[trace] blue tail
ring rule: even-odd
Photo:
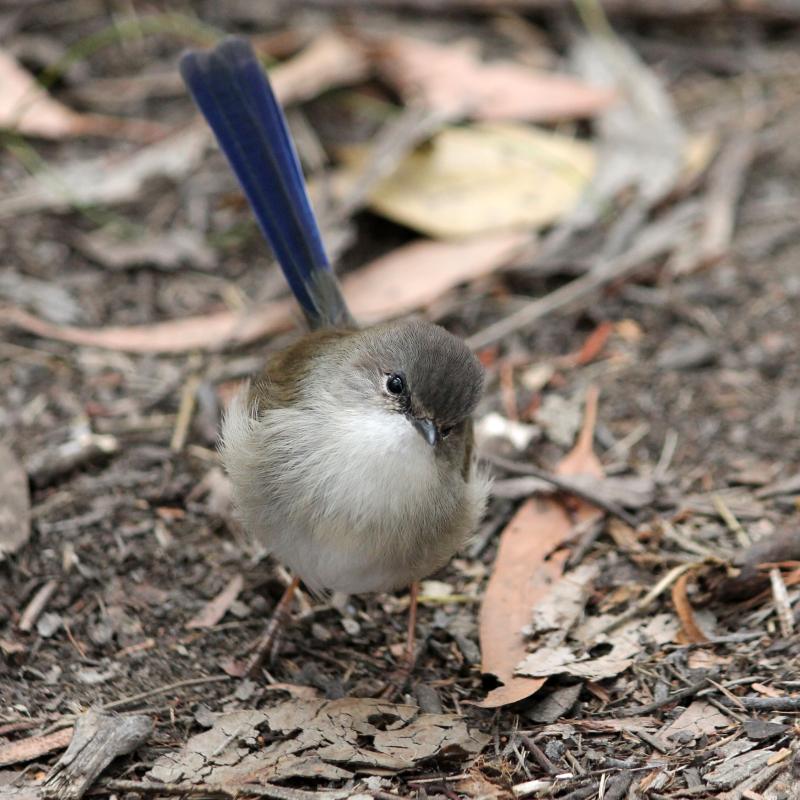
[[[307,195],[300,165],[282,112],[263,69],[249,43],[244,39],[233,37],[224,40],[210,52],[191,51],[184,54],[180,62],[180,72],[194,99],[216,136],[247,197],[260,226],[270,244],[290,286],[312,327],[352,325],[352,321],[325,253],[317,223]]]

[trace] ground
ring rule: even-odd
[[[728,741],[744,741],[751,720],[781,725],[759,745],[787,764],[793,757],[793,708],[735,703],[754,684],[767,687],[762,696],[797,700],[797,634],[778,623],[772,594],[732,601],[718,592],[727,567],[707,561],[693,572],[689,598],[715,645],[676,639],[642,652],[631,669],[609,678],[554,677],[530,700],[496,710],[477,706],[492,684],[481,676],[477,617],[502,530],[524,498],[493,497],[480,538],[437,575],[420,610],[418,659],[412,679],[398,694],[390,686],[405,643],[407,595],[318,599],[306,596],[284,632],[279,657],[252,681],[228,678],[222,668],[254,639],[283,590],[285,575],[246,541],[231,514],[214,451],[219,411],[237,383],[259,367],[266,353],[298,334],[296,329],[245,346],[161,356],[79,346],[5,327],[0,347],[0,436],[31,478],[31,537],[0,568],[0,745],[55,729],[92,705],[151,715],[156,732],[138,751],[115,762],[106,775],[139,779],[158,757],[202,730],[199,713],[273,707],[289,698],[375,698],[388,692],[428,710],[464,714],[470,727],[492,737],[468,772],[487,783],[466,786],[460,765],[438,758],[386,778],[378,793],[406,796],[503,796],[512,785],[549,777],[545,765],[575,776],[562,790],[578,798],[615,786],[615,796],[717,796],[721,789],[703,779],[705,763],[729,755]],[[674,275],[663,255],[646,261],[634,277],[607,285],[482,352],[490,377],[479,419],[493,411],[530,421],[551,395],[580,410],[587,386],[600,388],[595,450],[608,474],[647,477],[654,491],[627,540],[609,514],[581,560],[602,566],[588,608],[618,614],[687,556],[669,529],[726,558],[741,557],[748,541],[797,531],[798,488],[768,491],[800,471],[800,316],[800,160],[797,148],[797,23],[752,15],[738,24],[714,15],[694,23],[710,44],[700,46],[687,21],[621,16],[613,24],[662,80],[688,130],[717,125],[723,143],[736,133],[737,107],[763,106],[736,211],[736,231],[724,252],[685,275]],[[86,327],[153,323],[273,296],[281,289],[248,214],[216,154],[180,182],[151,179],[132,200],[112,208],[19,213],[0,221],[2,301],[37,311],[66,303],[65,320]],[[212,253],[210,265],[167,270],[138,265],[114,272],[86,254],[78,239],[108,220],[164,230],[202,225]],[[564,270],[520,266],[461,288],[426,313],[465,337],[510,313],[515,302],[546,294],[572,278],[576,269],[566,255]],[[80,61],[52,90],[66,103],[89,103],[76,88],[170,64],[185,42],[163,34],[101,50]],[[700,689],[670,703],[665,695],[707,678],[702,695],[732,706],[724,741],[712,728],[695,734],[683,748],[651,743],[658,726],[639,735],[614,729],[615,712],[655,717],[660,727],[679,717]],[[30,67],[42,66],[31,38],[61,49],[108,24],[114,14],[88,2],[84,23],[43,2],[41,17],[2,12],[8,40]],[[358,243],[343,260],[347,270],[411,238],[401,227],[362,211],[352,222]],[[167,123],[191,116],[187,98],[165,90],[128,104],[125,112]],[[89,429],[114,440],[114,451],[83,458],[74,470],[56,464],[58,448]],[[34,142],[38,155],[56,165],[86,158],[111,146],[104,139]],[[526,450],[501,453],[552,470],[568,448],[542,424]],[[239,574],[244,585],[222,619],[204,628],[186,625]],[[0,164],[4,192],[24,180],[25,160],[10,138]],[[329,95],[307,104],[308,117],[324,131],[341,126]],[[561,358],[578,352],[603,323],[613,324],[601,350],[581,364]],[[187,384],[197,389],[192,424],[176,448],[174,437]],[[563,45],[560,13],[531,18],[555,51]],[[443,28],[481,37],[487,22],[467,15],[438,19]],[[798,596],[790,579],[800,555],[790,550],[766,561],[782,562],[790,611]],[[539,364],[556,364],[548,384],[529,389],[521,377]],[[27,630],[19,630],[25,611],[43,587],[50,587],[44,606]],[[542,700],[579,685],[560,713],[542,711]],[[22,278],[44,281],[67,298],[37,291],[21,300]],[[288,785],[301,789],[342,787],[342,781],[294,777]],[[213,18],[225,30],[250,29],[264,22]],[[645,613],[675,613],[669,589]],[[511,47],[498,24],[486,38],[488,48]],[[425,25],[411,13],[401,19],[408,30]],[[658,215],[683,198],[669,197],[651,213]],[[321,22],[301,16],[280,29]],[[513,364],[510,402],[503,364]],[[55,753],[34,761],[46,769]]]

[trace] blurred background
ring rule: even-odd
[[[302,329],[299,316],[229,169],[190,101],[175,66],[183,48],[210,46],[226,33],[248,36],[268,69],[288,117],[326,241],[353,312],[365,323],[418,312],[467,339],[488,371],[487,392],[476,421],[482,451],[496,477],[488,518],[469,548],[423,588],[421,680],[437,688],[433,709],[461,714],[496,737],[469,789],[452,783],[442,796],[504,796],[510,786],[548,772],[513,731],[647,702],[715,670],[740,686],[771,645],[777,695],[790,691],[798,550],[800,370],[800,4],[792,0],[509,0],[329,0],[190,2],[119,0],[0,0],[0,682],[0,724],[34,719],[37,731],[79,708],[221,672],[225,660],[252,639],[287,579],[241,537],[214,449],[220,415],[235,388]],[[595,387],[600,396],[592,453],[582,452],[588,498],[611,514],[578,530],[581,545],[568,564],[593,563],[591,613],[623,612],[661,579],[690,575],[678,594],[648,602],[683,625],[636,645],[640,669],[530,672],[522,688],[511,678],[526,649],[510,652],[479,633],[478,612],[519,634],[532,608],[496,551],[508,524],[552,492],[551,475],[575,442]],[[227,710],[271,703],[268,683],[301,687],[324,697],[376,697],[402,646],[406,598],[402,595],[328,603],[307,598],[267,683],[189,685],[149,704],[165,746],[193,729],[198,701]],[[473,706],[496,686],[483,671],[518,687],[495,706],[521,701],[557,674],[537,697],[558,698],[548,709],[489,712]],[[782,564],[771,586],[763,575],[740,596],[720,588],[748,558]],[[696,782],[676,774],[651,780],[656,789],[714,794],[738,778],[707,779],[695,764]],[[656,750],[609,728],[600,747],[642,765]],[[567,755],[574,730],[545,756],[555,771],[576,770]],[[698,638],[728,640],[692,663],[684,647]],[[781,717],[763,764],[787,745],[790,719]],[[505,606],[486,607],[488,581],[506,586]],[[780,534],[781,549],[748,554],[750,545]],[[717,741],[731,716],[695,734]],[[565,541],[556,534],[547,553],[518,555],[538,564]],[[603,757],[583,754],[578,759],[591,777]],[[380,791],[420,792],[390,777]],[[686,619],[692,604],[702,610],[694,631]]]

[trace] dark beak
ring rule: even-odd
[[[411,418],[412,423],[430,446],[436,445],[440,439],[440,433],[434,422],[428,419],[423,419],[412,417]]]

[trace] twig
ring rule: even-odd
[[[800,710],[800,696],[764,697],[749,695],[751,696],[737,696],[735,702],[726,697],[720,700],[721,704],[727,707],[741,707],[750,711],[762,711],[766,712],[773,711],[796,711]]]
[[[648,744],[663,755],[669,751],[667,746],[655,737],[640,729],[637,729],[633,732],[643,741]]]
[[[60,477],[88,463],[106,458],[118,452],[119,443],[115,436],[104,434],[96,434],[82,426],[71,439],[56,446],[34,453],[27,461],[26,468],[32,481],[36,486],[43,487]]]
[[[559,490],[571,494],[596,506],[621,519],[627,524],[634,528],[638,525],[634,517],[614,502],[600,496],[584,486],[580,486],[568,478],[554,474],[530,464],[525,464],[493,454],[484,456],[485,459],[511,473],[533,476],[550,484]]]
[[[170,444],[170,449],[174,452],[180,452],[184,446],[196,403],[197,391],[200,384],[200,375],[193,374],[188,379],[182,389],[180,403]]]
[[[615,709],[610,712],[615,716],[638,716],[647,715],[668,705],[691,698],[707,686],[707,678],[705,678],[675,692],[660,700],[638,706],[631,706],[620,709]]]
[[[41,613],[58,586],[57,580],[51,579],[44,584],[37,592],[27,605],[20,618],[18,629],[25,632],[31,631]]]
[[[559,771],[555,764],[550,760],[541,748],[527,735],[520,735],[520,739],[525,747],[544,771],[553,776],[559,773]]]
[[[712,494],[711,499],[719,515],[731,532],[735,534],[739,542],[742,547],[749,547],[753,544],[750,538],[743,528],[741,524],[719,494]]]
[[[661,453],[654,471],[654,478],[657,482],[665,477],[674,456],[678,441],[678,433],[673,429],[669,429],[665,435]]]
[[[105,711],[118,709],[151,697],[167,693],[176,689],[206,684],[215,682],[228,681],[232,679],[227,675],[222,674],[218,675],[188,679],[176,682],[111,702],[100,707]]]
[[[469,337],[466,343],[475,351],[499,341],[520,330],[531,326],[546,316],[576,302],[588,300],[598,290],[611,283],[630,276],[651,260],[672,250],[682,233],[697,216],[697,204],[684,202],[664,218],[646,227],[632,246],[618,257],[597,262],[590,272],[560,287],[549,294],[531,301],[515,312]]]
[[[350,218],[365,202],[375,186],[394,172],[407,154],[419,144],[429,138],[447,123],[453,115],[440,113],[421,106],[414,106],[409,108],[398,117],[391,120],[382,127],[378,134],[366,164],[345,198],[335,210],[330,220],[324,220],[326,226],[334,226]]]
[[[594,544],[605,527],[602,519],[592,518],[586,518],[583,522],[578,525],[574,533],[574,537],[577,541],[568,558],[566,566],[569,568],[573,568],[579,565]]]
[[[625,612],[601,627],[596,633],[597,635],[607,633],[632,619],[639,613],[646,608],[677,580],[681,575],[690,570],[697,568],[698,563],[687,563],[676,566],[665,575],[644,597],[634,604]]]
[[[773,567],[769,573],[773,597],[782,635],[785,638],[789,638],[792,634],[794,630],[794,619],[792,611],[790,599],[780,571],[777,567]]]
[[[202,783],[195,784],[185,783],[138,782],[138,781],[114,779],[100,782],[91,793],[96,794],[103,794],[109,791],[178,796],[198,796],[215,798],[264,797],[276,800],[324,800],[326,796],[336,796],[335,793],[318,793],[269,784],[247,785],[238,785],[233,789]]]
[[[744,179],[756,153],[755,138],[752,131],[745,130],[738,133],[725,147],[710,170],[708,181],[707,207],[699,244],[699,265],[711,263],[725,255],[729,250],[733,233],[737,205],[744,186]]]

